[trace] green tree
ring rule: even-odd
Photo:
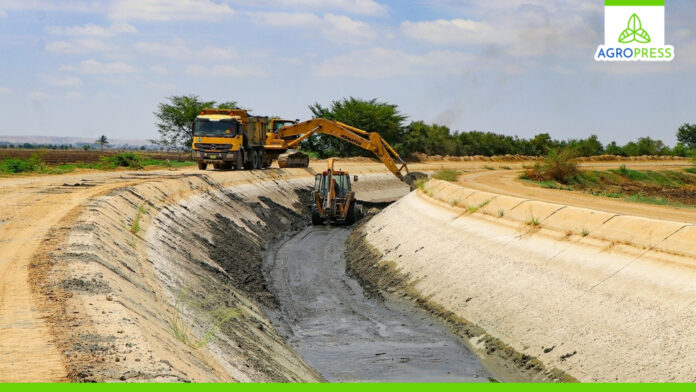
[[[401,153],[401,138],[403,134],[403,123],[406,117],[399,112],[397,106],[383,102],[380,102],[376,99],[364,100],[351,97],[337,101],[333,101],[329,107],[324,107],[317,102],[309,107],[315,118],[325,118],[331,120],[339,121],[368,132],[377,132],[391,145]],[[319,153],[321,157],[336,156],[346,156],[371,155],[371,153],[355,147],[348,143],[332,136],[324,135],[314,135],[303,143],[303,148]]]
[[[588,139],[572,140],[568,141],[567,146],[575,150],[577,155],[585,157],[600,155],[604,152],[604,148],[602,144],[596,135],[591,135]]]
[[[104,146],[108,144],[109,144],[109,142],[107,138],[107,136],[103,135],[98,139],[96,140],[96,144],[102,145],[101,146],[102,153],[104,150]]]
[[[678,141],[686,145],[690,149],[696,149],[696,124],[685,123],[678,129],[677,133],[677,137]]]
[[[404,155],[408,156],[416,152],[420,152],[429,155],[455,155],[459,153],[459,139],[452,135],[448,127],[434,124],[428,125],[421,121],[410,123],[406,129],[400,147]]]
[[[615,141],[613,141],[605,147],[605,154],[611,155],[624,156],[626,155],[623,149],[619,146],[617,144]]]
[[[167,149],[189,149],[193,140],[193,123],[195,119],[204,108],[216,107],[216,101],[203,101],[196,95],[191,94],[183,96],[171,96],[167,98],[167,102],[158,104],[158,110],[154,113],[159,122],[156,123],[160,139],[151,141]],[[219,103],[218,108],[237,108],[237,102],[233,101]]]

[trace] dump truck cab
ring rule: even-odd
[[[249,116],[245,110],[239,109],[204,109],[193,122],[193,159],[198,163],[199,169],[205,170],[208,164],[212,164],[217,169],[259,169],[264,167],[264,151],[263,147],[266,137],[265,132],[268,121],[266,117]]]

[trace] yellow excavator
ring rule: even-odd
[[[376,132],[367,132],[340,122],[321,118],[317,118],[308,121],[287,125],[280,128],[267,139],[266,149],[289,150],[298,147],[300,143],[315,134],[324,134],[333,136],[366,150],[371,151],[396,177],[412,186],[416,180],[426,177],[423,173],[410,173],[406,164],[392,147]],[[308,167],[309,161],[308,156],[300,167]],[[298,157],[298,153],[294,153],[295,162],[301,161],[303,157]],[[281,154],[279,160],[280,167],[284,167],[282,162],[283,154]]]
[[[349,225],[354,223],[363,217],[363,208],[355,198],[355,193],[352,191],[350,175],[346,172],[334,169],[335,158],[328,159],[328,166],[327,170],[315,176],[315,184],[312,194],[314,201],[312,207],[312,224],[316,225],[320,225],[327,221],[334,223]],[[358,181],[357,175],[353,179],[353,181]]]

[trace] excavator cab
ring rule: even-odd
[[[312,206],[312,223],[316,225],[322,224],[327,221],[349,225],[357,221],[362,217],[362,206],[358,204],[351,186],[351,179],[349,174],[340,170],[337,171],[333,169],[334,159],[329,160],[329,168],[324,172],[315,176],[315,183],[313,193],[314,204]]]

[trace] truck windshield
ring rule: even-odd
[[[197,119],[194,123],[194,128],[193,132],[194,136],[213,137],[236,137],[238,124],[236,120],[231,120],[213,121],[206,119]]]

